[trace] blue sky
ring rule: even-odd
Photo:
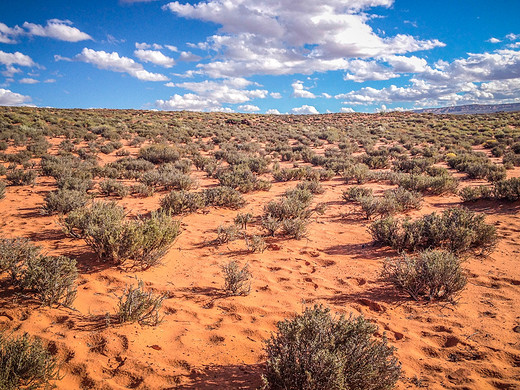
[[[27,1],[0,1],[0,105],[28,105],[67,108],[119,108],[274,113],[371,112],[478,103],[485,104],[520,102],[520,0],[434,0],[242,0],[164,1],[157,0]]]

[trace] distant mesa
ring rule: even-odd
[[[484,114],[502,112],[507,112],[520,111],[520,103],[513,103],[511,104],[495,104],[483,105],[477,104],[457,106],[447,107],[434,108],[430,108],[414,110],[411,112],[420,113],[449,114]]]

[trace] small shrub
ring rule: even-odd
[[[76,289],[75,284],[78,274],[76,266],[76,261],[63,256],[39,256],[25,262],[25,267],[22,272],[22,284],[24,288],[33,290],[38,298],[44,305],[51,306],[57,304],[62,304],[66,306],[70,306],[76,297]]]
[[[329,309],[317,305],[312,308],[307,308],[304,313],[290,320],[277,323],[277,331],[266,343],[267,362],[264,377],[265,389],[276,390],[302,390],[352,389],[385,390],[393,388],[401,374],[400,364],[394,355],[394,348],[388,345],[385,337],[380,341],[372,337],[377,327],[361,317],[332,316]]]
[[[52,388],[51,381],[60,379],[57,362],[56,360],[42,343],[39,339],[31,339],[27,333],[17,337],[9,336],[5,333],[1,331],[0,336],[0,389],[7,390],[30,389],[42,389]]]
[[[240,231],[238,227],[234,224],[230,225],[222,225],[218,226],[217,231],[217,240],[219,244],[222,244],[237,240],[238,239],[240,235]]]
[[[462,198],[463,202],[473,202],[482,199],[491,199],[493,191],[490,187],[482,185],[473,187],[465,187],[459,191],[459,196]]]
[[[140,183],[139,184],[133,185],[131,188],[131,193],[138,197],[148,197],[153,195],[155,191],[153,187]]]
[[[66,214],[74,210],[85,206],[89,200],[88,195],[83,191],[64,189],[60,189],[46,193],[44,200],[45,203],[41,210],[43,215]]]
[[[398,220],[391,217],[379,220],[371,224],[369,229],[374,241],[383,245],[388,245],[398,250],[411,250],[433,248],[444,248],[456,253],[480,250],[480,253],[486,253],[493,250],[498,240],[496,229],[493,225],[486,224],[484,214],[477,214],[463,207],[446,209],[441,215],[432,213],[412,222],[408,220]]]
[[[155,164],[166,163],[171,162],[175,162],[180,159],[180,152],[175,148],[166,144],[154,144],[143,147],[139,151],[139,157],[143,159],[151,162]]]
[[[170,213],[164,210],[153,212],[149,218],[140,218],[130,221],[125,221],[125,213],[122,207],[112,202],[94,202],[90,208],[77,209],[72,212],[61,221],[66,233],[77,238],[83,238],[86,242],[95,252],[100,259],[120,264],[128,260],[132,260],[134,264],[142,269],[146,269],[158,263],[160,259],[169,249],[180,232],[180,222],[172,219]]]
[[[213,188],[205,189],[202,193],[205,205],[210,206],[220,207],[224,207],[232,209],[238,209],[243,207],[246,203],[246,202],[241,193],[234,189],[229,187],[223,186],[219,186]]]
[[[0,238],[0,273],[9,272],[13,282],[17,282],[21,271],[22,265],[26,262],[30,262],[38,256],[40,249],[32,244],[28,239],[22,238],[9,239],[5,238]]]
[[[281,226],[282,230],[282,235],[291,237],[298,240],[304,237],[307,232],[307,228],[309,221],[307,218],[296,218],[294,219],[286,219],[282,220]]]
[[[265,214],[267,215],[262,216],[262,226],[267,232],[270,236],[274,236],[276,232],[280,227],[282,222],[270,214]]]
[[[245,239],[248,250],[253,253],[258,252],[263,253],[267,247],[267,245],[263,237],[256,235],[252,235],[254,236],[248,237],[246,235]]]
[[[0,200],[4,198],[5,198],[6,188],[6,186],[4,182],[0,181]]]
[[[242,229],[246,230],[247,228],[247,224],[251,222],[253,219],[253,215],[250,213],[238,213],[234,219],[234,221],[235,225],[236,225]]]
[[[323,194],[325,191],[323,187],[318,180],[306,180],[297,184],[297,185],[296,189],[301,190],[307,190],[313,194]]]
[[[228,263],[222,266],[222,271],[224,276],[225,284],[224,288],[227,293],[232,296],[247,295],[250,293],[251,287],[251,275],[248,264],[241,268],[237,260],[233,260]]]
[[[138,322],[139,324],[146,325],[155,326],[159,324],[161,320],[160,315],[160,309],[166,296],[153,294],[151,291],[147,292],[144,291],[144,284],[142,280],[140,280],[135,288],[131,286],[127,288],[119,299],[117,310],[117,315],[120,323],[131,322]]]
[[[504,199],[510,201],[515,201],[520,199],[520,178],[510,178],[512,179],[502,180],[494,183],[494,193],[497,199]]]
[[[193,212],[205,206],[205,202],[204,197],[199,193],[194,193],[190,192],[173,190],[165,196],[160,200],[161,208],[170,212],[175,215]]]
[[[100,190],[103,195],[109,196],[113,194],[122,198],[129,194],[129,189],[122,183],[114,179],[107,179],[100,182]]]
[[[8,171],[6,175],[6,179],[10,185],[15,186],[29,185],[33,185],[37,176],[37,172],[33,170],[13,169]]]
[[[453,300],[456,295],[463,290],[467,283],[467,279],[460,265],[459,259],[452,253],[446,251],[436,250],[427,250],[414,257],[410,257],[406,255],[398,259],[387,259],[383,267],[382,276],[389,281],[398,289],[410,295],[413,299],[418,300],[423,296],[430,300]]]
[[[354,186],[343,192],[342,196],[345,201],[359,201],[359,198],[364,197],[372,197],[373,195],[373,190],[370,188],[363,187],[359,186]]]

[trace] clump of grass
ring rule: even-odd
[[[277,323],[277,331],[266,343],[265,349],[267,356],[266,369],[263,377],[265,389],[275,390],[318,389],[356,389],[385,390],[393,388],[401,374],[400,364],[394,354],[394,348],[388,345],[385,336],[381,341],[373,337],[377,327],[362,317],[333,316],[328,308],[316,305],[312,308],[308,308],[301,314],[292,319]]]
[[[32,339],[26,333],[21,336],[9,336],[4,332],[0,332],[0,389],[5,390],[32,389],[44,389],[53,388],[51,381],[60,380],[57,361],[45,347],[39,339]]]
[[[228,263],[222,266],[222,271],[224,276],[225,284],[224,289],[228,294],[233,296],[248,295],[251,289],[251,281],[252,275],[249,270],[249,266],[247,263],[244,267],[240,267],[238,261],[233,260]]]
[[[160,309],[166,296],[153,294],[151,291],[145,292],[144,289],[144,283],[141,279],[138,283],[137,287],[128,287],[119,299],[117,310],[117,315],[120,323],[131,322],[138,322],[139,324],[146,325],[155,326],[159,324],[161,320],[160,313]]]

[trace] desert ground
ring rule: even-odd
[[[66,256],[77,261],[76,297],[72,304],[43,305],[31,291],[11,284],[7,271],[0,274],[0,329],[14,336],[26,333],[40,339],[59,363],[61,379],[52,382],[61,389],[260,389],[266,360],[264,343],[276,329],[276,324],[315,304],[324,304],[334,313],[362,315],[378,327],[375,338],[386,336],[403,368],[396,389],[520,389],[520,201],[496,195],[465,202],[459,193],[464,187],[493,186],[495,182],[520,176],[520,113],[458,116],[402,113],[376,114],[337,114],[304,116],[100,110],[66,110],[4,107],[0,111],[1,156],[0,180],[7,184],[4,198],[0,200],[0,238],[26,238],[48,256]],[[44,173],[42,159],[67,157],[98,164],[87,179],[93,182],[85,191],[90,202],[113,201],[124,207],[129,221],[161,208],[163,197],[178,189],[153,184],[154,193],[103,193],[99,183],[110,178],[130,188],[140,182],[143,171],[133,177],[104,169],[123,159],[143,159],[142,149],[157,144],[174,147],[180,160],[191,161],[185,172],[193,181],[187,192],[200,192],[220,185],[215,170],[231,170],[235,157],[263,159],[265,167],[253,176],[271,184],[262,189],[243,190],[243,207],[218,207],[210,205],[172,216],[181,223],[181,232],[158,264],[146,269],[101,259],[84,239],[65,234],[63,226],[64,213],[43,210],[47,194],[58,189],[57,178]],[[468,283],[452,300],[413,299],[382,275],[384,259],[401,257],[398,250],[376,243],[369,229],[379,215],[366,216],[358,202],[345,200],[342,193],[357,185],[373,190],[374,198],[399,186],[383,172],[397,172],[395,160],[427,159],[427,165],[444,168],[458,185],[449,191],[422,189],[422,207],[395,213],[395,218],[416,218],[458,206],[484,215],[486,223],[495,227],[498,242],[485,256],[473,250],[458,254]],[[299,179],[283,181],[272,173],[304,168],[331,172],[318,177],[322,190],[311,198],[305,232],[297,239],[278,231],[271,237],[261,223],[266,205],[297,186]],[[117,320],[118,297],[141,279],[147,291],[165,296],[160,309],[161,320],[156,326]],[[250,268],[250,294],[234,296],[225,291],[222,266],[232,260]],[[454,168],[453,159],[463,154],[475,158],[475,163],[499,167],[499,179]],[[236,239],[224,240],[219,234],[219,227],[232,225],[238,213],[250,213],[252,218]],[[35,182],[19,185],[9,181],[10,170],[35,171]],[[356,183],[345,173],[352,164],[366,164],[372,174]],[[265,250],[253,251],[244,238],[255,236],[265,242]],[[67,178],[84,169],[80,163],[64,167]],[[198,158],[207,163],[202,169],[190,164]],[[155,161],[149,170],[158,169],[166,163]]]

